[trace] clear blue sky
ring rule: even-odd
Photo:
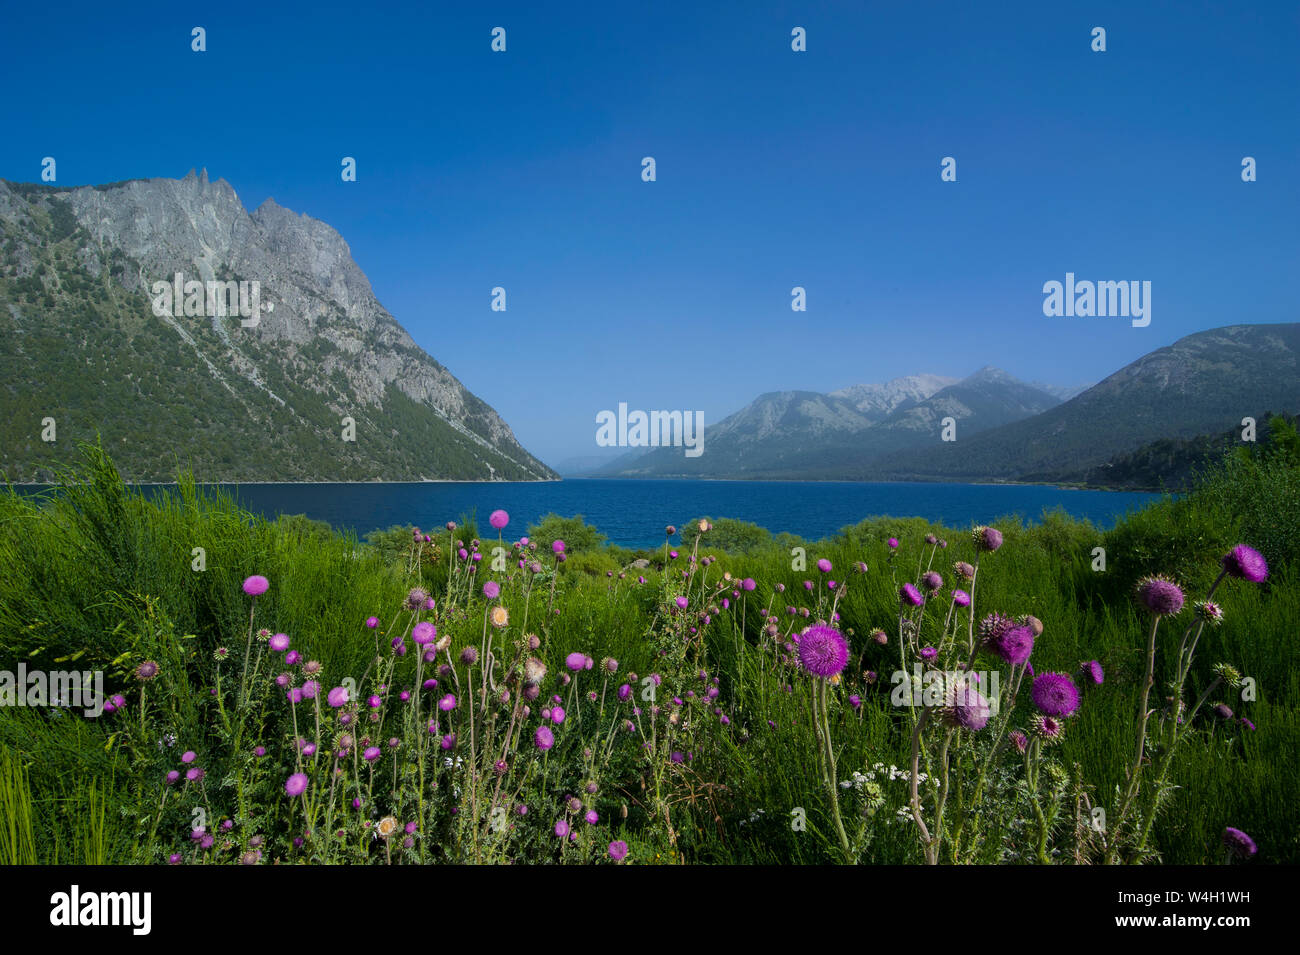
[[[183,175],[194,166],[229,181],[250,211],[268,197],[338,228],[384,304],[425,349],[504,415],[528,448],[552,463],[594,451],[595,413],[625,400],[632,408],[702,410],[707,427],[769,389],[824,390],[924,371],[960,376],[992,363],[1022,378],[1065,384],[1098,380],[1140,355],[1196,331],[1226,324],[1300,320],[1300,3],[747,3],[417,5],[399,15],[382,4],[134,4],[129,6],[8,4],[0,18],[0,74],[5,92],[0,178],[37,181],[42,156],[56,156],[60,185]],[[1125,318],[1045,318],[1041,285],[1070,271],[1080,278],[1152,281],[1152,324],[1134,329]],[[206,27],[208,52],[190,52],[190,27]],[[489,311],[490,288],[507,288],[508,312]],[[793,285],[808,288],[808,312],[789,310]],[[357,157],[358,182],[340,181],[341,157]],[[941,157],[957,158],[957,183],[940,182]],[[1258,182],[1240,181],[1242,156],[1258,159]],[[506,27],[508,52],[490,52],[490,30]],[[656,157],[658,182],[641,182],[640,159]],[[792,27],[807,28],[808,52],[790,51]],[[1092,27],[1107,29],[1107,53],[1090,51]]]

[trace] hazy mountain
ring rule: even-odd
[[[54,461],[66,461],[76,440],[93,440],[97,431],[129,480],[170,479],[178,462],[205,480],[299,480],[552,479],[556,474],[522,448],[499,415],[422,350],[378,301],[342,237],[327,224],[284,208],[269,199],[250,215],[226,181],[209,182],[206,171],[179,179],[136,180],[93,187],[68,188],[0,182],[0,468],[10,481],[43,479]],[[176,272],[214,291],[161,305],[155,283],[172,284]],[[250,305],[242,314],[220,316],[222,282],[246,282],[242,301],[229,286],[230,302]],[[44,420],[55,421],[56,442],[43,441]],[[351,421],[356,440],[344,440]]]
[[[657,448],[634,462],[602,469],[602,476],[689,476],[715,478],[810,479],[859,479],[877,458],[895,451],[939,441],[942,418],[954,417],[961,435],[972,434],[1035,414],[1058,403],[1054,397],[993,368],[985,368],[962,380],[923,374],[878,385],[860,385],[827,394],[799,391],[765,393],[741,410],[705,430],[704,454],[697,458],[686,458],[681,448]]]
[[[554,465],[554,469],[563,477],[583,477],[592,476],[604,469],[615,467],[626,467],[646,453],[646,449],[608,448],[602,453],[583,455],[563,459]]]
[[[1035,381],[1028,383],[1033,387],[1045,392],[1057,398],[1062,402],[1067,401],[1091,387],[1091,383],[1082,383],[1068,386],[1056,385]]]
[[[922,374],[895,379],[885,383],[861,384],[830,392],[829,397],[844,398],[851,402],[857,410],[865,415],[883,417],[903,405],[919,402],[931,396],[943,388],[957,383],[959,379],[927,374]]]
[[[1300,409],[1300,323],[1264,325],[1236,325],[1195,333],[1147,354],[1072,399],[1035,416],[981,433],[978,442],[959,439],[956,443],[903,450],[875,463],[873,477],[894,479],[1077,481],[1117,456],[1159,439],[1179,440],[1241,427],[1241,420],[1265,409],[1288,413]]]

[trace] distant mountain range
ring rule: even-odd
[[[1300,405],[1300,324],[1232,326],[1193,334],[1137,360],[1089,389],[1054,389],[1026,383],[990,366],[960,380],[920,374],[880,384],[858,385],[827,394],[804,392],[770,392],[705,431],[704,455],[687,459],[680,448],[660,448],[606,465],[596,476],[744,479],[1007,481],[1079,483],[1097,480],[1111,460],[1160,439],[1183,439],[1220,432],[1265,409],[1294,412]],[[940,440],[944,418],[955,420],[956,441]]]
[[[858,385],[826,394],[802,391],[773,392],[761,395],[747,407],[706,429],[705,453],[694,459],[686,458],[679,447],[657,448],[630,461],[617,461],[597,472],[597,476],[692,477],[789,480],[808,479],[856,479],[882,456],[938,439],[941,421],[949,416],[957,422],[958,435],[970,435],[1036,414],[1060,403],[1060,399],[992,367],[986,367],[961,380],[928,374],[904,377],[881,384]]]
[[[977,441],[945,445],[936,441],[916,445],[875,462],[874,473],[901,479],[936,480],[1004,480],[1063,482],[1086,481],[1090,470],[1102,466],[1115,457],[1161,439],[1186,439],[1240,427],[1241,419],[1268,410],[1293,413],[1300,408],[1300,323],[1261,325],[1235,325],[1195,333],[1145,355],[1070,400],[1041,413],[983,432]]]
[[[267,201],[250,214],[226,181],[209,182],[206,171],[183,179],[136,180],[78,189],[0,181],[0,470],[8,481],[47,480],[75,443],[100,436],[128,480],[171,480],[179,463],[204,480],[294,480],[555,479],[557,474],[522,448],[505,422],[417,344],[378,301],[342,237],[327,224]]]

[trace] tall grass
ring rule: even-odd
[[[127,674],[144,658],[163,661],[166,683],[150,690],[151,712],[192,748],[213,732],[201,700],[215,679],[214,650],[240,641],[248,625],[248,605],[239,583],[254,572],[276,581],[257,610],[324,664],[327,675],[360,674],[376,649],[361,621],[401,602],[408,583],[391,547],[371,547],[348,535],[314,533],[300,521],[269,521],[249,514],[220,492],[202,492],[188,479],[167,492],[144,494],[126,488],[107,457],[92,448],[86,464],[42,497],[0,496],[0,667],[103,669],[113,692],[138,693]],[[1258,688],[1255,702],[1217,695],[1258,727],[1197,732],[1171,768],[1178,789],[1154,839],[1165,863],[1205,863],[1219,860],[1218,835],[1227,824],[1255,835],[1263,862],[1300,862],[1300,805],[1295,754],[1300,750],[1300,684],[1295,637],[1300,631],[1300,595],[1295,566],[1258,500],[1279,493],[1278,513],[1292,513],[1293,477],[1256,471],[1247,477],[1216,476],[1200,493],[1159,502],[1105,531],[1055,512],[1033,525],[990,515],[1007,540],[979,571],[981,608],[1035,616],[1047,625],[1032,658],[1036,669],[1070,672],[1096,658],[1108,673],[1105,686],[1091,691],[1059,754],[1064,764],[1078,763],[1102,804],[1124,781],[1143,666],[1142,624],[1128,597],[1134,581],[1146,572],[1174,572],[1195,595],[1218,556],[1249,530],[1268,531],[1274,571],[1266,588],[1222,588],[1225,624],[1206,636],[1191,680],[1194,692],[1210,682],[1215,662],[1233,661]],[[838,856],[805,687],[790,684],[759,652],[766,607],[782,620],[814,570],[792,570],[792,543],[807,547],[808,563],[827,556],[848,589],[838,608],[853,652],[842,693],[863,697],[859,710],[840,702],[831,712],[841,779],[856,770],[904,765],[909,742],[889,698],[897,648],[866,639],[874,626],[893,633],[898,608],[890,562],[909,580],[928,531],[952,542],[935,567],[948,578],[953,560],[970,558],[967,532],[912,519],[867,519],[824,541],[803,543],[784,534],[732,553],[714,551],[721,569],[759,582],[706,632],[711,672],[716,673],[736,730],[719,756],[685,771],[672,797],[676,845],[655,843],[632,776],[626,778],[627,827],[640,827],[659,861],[753,863],[834,861]],[[0,708],[0,863],[142,861],[142,790],[110,722],[34,708]],[[617,658],[624,668],[648,674],[657,663],[646,636],[662,574],[657,567],[618,574],[632,556],[660,561],[659,549],[631,554],[606,547],[576,556],[559,579],[548,641],[556,670],[568,649]],[[906,800],[905,783],[884,778],[862,858],[877,863],[919,862],[914,833],[897,815]],[[422,568],[425,583],[435,596],[445,588],[446,564],[441,559]],[[1165,653],[1155,686],[1173,676]],[[1098,546],[1106,551],[1105,571],[1094,569]],[[866,575],[846,572],[859,560],[869,565]]]
[[[26,769],[16,754],[7,747],[0,747],[0,864],[7,865],[37,864],[38,853],[33,824],[34,815],[31,792]]]

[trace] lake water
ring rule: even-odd
[[[399,524],[430,531],[476,513],[481,534],[487,532],[487,516],[498,507],[507,511],[512,519],[505,536],[517,539],[529,524],[552,512],[565,516],[580,514],[616,544],[627,547],[652,547],[663,543],[665,524],[681,525],[698,516],[727,517],[753,522],[775,533],[787,531],[811,540],[826,537],[871,515],[917,516],[960,529],[1015,514],[1033,523],[1055,507],[1108,528],[1128,511],[1139,509],[1161,495],[1148,493],[1077,490],[1045,486],[983,485],[926,483],[770,482],[568,479],[560,482],[516,483],[257,484],[223,485],[249,510],[272,517],[280,513],[302,514],[363,535],[371,530]]]

